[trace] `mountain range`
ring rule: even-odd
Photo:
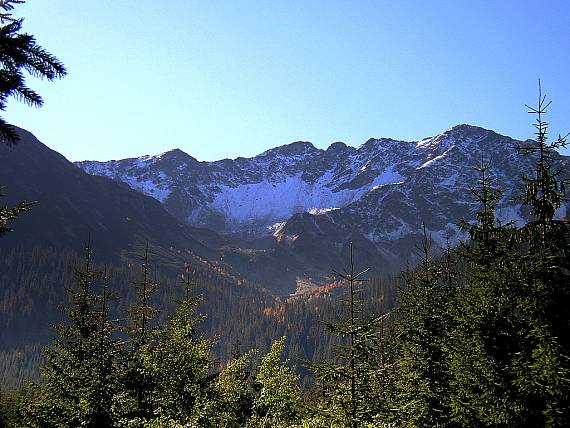
[[[519,141],[476,126],[461,124],[437,135],[414,142],[400,141],[386,138],[370,139],[357,148],[336,141],[325,150],[315,148],[310,142],[296,142],[268,150],[255,157],[230,159],[203,163],[177,148],[161,154],[106,162],[88,161],[75,163],[89,174],[111,178],[159,201],[172,216],[189,225],[213,231],[226,240],[221,258],[231,265],[248,265],[243,259],[245,253],[251,267],[248,277],[277,293],[286,294],[307,283],[316,285],[326,282],[328,271],[345,260],[348,242],[354,242],[361,263],[372,267],[375,274],[396,272],[414,261],[415,246],[421,237],[424,225],[436,245],[454,244],[467,235],[456,225],[459,219],[473,220],[477,205],[469,189],[477,184],[478,172],[474,169],[483,161],[491,163],[494,184],[505,189],[498,208],[498,217],[502,222],[513,221],[524,223],[528,217],[519,200],[516,183],[522,173],[532,173],[534,160],[519,153],[516,147],[533,143]],[[560,156],[560,162],[567,165],[569,157]],[[567,215],[565,206],[558,215]]]

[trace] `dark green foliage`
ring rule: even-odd
[[[68,289],[70,304],[64,308],[65,322],[57,324],[55,342],[45,350],[41,384],[26,383],[17,393],[3,392],[0,396],[0,426],[241,427],[270,427],[495,426],[567,426],[570,419],[570,288],[570,225],[555,216],[565,199],[562,171],[556,169],[556,150],[567,144],[562,136],[554,143],[547,143],[547,124],[541,119],[549,105],[540,94],[538,107],[530,112],[537,115],[537,140],[519,149],[537,161],[534,176],[523,176],[524,200],[534,218],[524,226],[500,223],[495,214],[503,193],[492,184],[489,165],[481,158],[480,179],[470,190],[479,206],[474,223],[458,223],[469,235],[469,241],[437,253],[425,228],[418,265],[404,274],[400,303],[393,316],[387,312],[395,304],[394,281],[371,281],[365,289],[360,285],[365,271],[356,274],[351,250],[350,269],[336,275],[348,283],[346,297],[338,304],[335,293],[278,299],[256,289],[187,266],[182,299],[169,275],[180,270],[180,256],[162,246],[156,251],[166,270],[165,276],[150,270],[148,244],[142,262],[142,272],[131,293],[122,287],[119,305],[113,302],[106,268],[101,272],[94,268],[88,247],[83,268],[76,271],[74,286]],[[11,249],[0,256],[0,303],[1,337],[11,348],[1,350],[3,385],[21,386],[21,377],[31,372],[30,361],[37,361],[38,338],[46,335],[23,326],[20,312],[34,320],[40,306],[31,296],[36,293],[46,308],[61,298],[56,289],[69,282],[66,257],[38,250],[26,266],[20,250]],[[301,377],[290,367],[288,357],[306,356],[312,373],[302,379],[307,390],[301,388]],[[7,231],[7,223],[28,206],[0,209],[0,235]],[[241,342],[248,348],[271,349],[257,362],[255,350],[241,354]],[[338,322],[318,324],[314,320],[332,318],[341,309],[346,315]],[[191,285],[206,296],[206,301],[192,296]],[[120,274],[118,284],[127,284],[127,270]],[[127,309],[127,320],[110,320]],[[0,2],[0,7],[9,10],[15,1]],[[156,294],[159,277],[167,285]],[[211,316],[200,315],[207,303]],[[17,23],[4,13],[2,21]],[[286,348],[284,334],[291,336]],[[32,336],[34,345],[24,346]],[[215,332],[223,339],[216,344]],[[198,332],[199,324],[208,334]],[[119,334],[119,322],[125,326]]]
[[[20,409],[22,406],[22,399],[25,393],[23,390],[15,392],[0,392],[0,428],[16,426],[21,420]]]
[[[397,418],[403,426],[447,426],[450,410],[450,400],[449,387],[451,376],[449,369],[448,346],[454,324],[452,313],[456,285],[451,271],[444,272],[441,265],[434,257],[431,247],[431,239],[425,231],[420,250],[420,262],[416,268],[404,273],[405,285],[401,292],[401,303],[396,312],[397,317],[395,327],[397,342],[395,374],[395,380],[397,399]]]
[[[142,423],[151,419],[155,410],[152,397],[156,386],[156,377],[153,371],[153,354],[157,346],[159,330],[155,319],[159,312],[152,304],[151,297],[158,287],[158,282],[151,280],[149,250],[147,244],[142,260],[142,271],[139,278],[132,283],[136,292],[135,303],[128,308],[128,317],[125,331],[127,339],[121,363],[122,373],[121,373],[123,388],[116,404],[118,412],[123,420],[134,419]]]
[[[346,318],[332,323],[325,321],[325,327],[339,341],[335,344],[334,359],[316,363],[308,362],[308,367],[314,372],[318,385],[317,389],[322,398],[317,398],[313,411],[316,421],[334,426],[359,427],[383,419],[387,413],[387,399],[386,383],[388,363],[384,357],[384,321],[387,315],[370,317],[364,313],[365,301],[362,296],[365,290],[359,285],[363,282],[362,276],[368,271],[355,272],[351,242],[350,261],[350,269],[341,274],[335,271],[333,273],[348,283],[347,297],[343,300],[346,312]]]
[[[570,323],[568,313],[570,302],[570,224],[566,221],[555,219],[555,212],[562,204],[565,197],[560,177],[562,172],[553,165],[557,155],[555,150],[566,146],[565,137],[559,137],[554,143],[549,143],[547,137],[548,124],[542,118],[550,104],[541,93],[539,88],[538,106],[528,111],[536,116],[536,143],[519,149],[524,152],[537,157],[534,177],[523,176],[525,195],[524,202],[531,208],[535,219],[518,230],[517,237],[522,247],[519,267],[525,284],[520,296],[519,315],[524,321],[525,327],[523,340],[524,348],[515,360],[518,373],[518,386],[526,398],[525,406],[529,423],[548,426],[564,426],[570,418]]]
[[[455,322],[450,343],[452,380],[450,385],[452,390],[451,405],[453,409],[453,420],[463,426],[483,425],[488,426],[516,426],[522,424],[521,401],[514,383],[513,360],[520,350],[521,321],[517,314],[516,308],[521,282],[512,238],[515,231],[513,224],[501,225],[496,218],[496,208],[503,192],[494,187],[489,175],[490,165],[482,160],[477,170],[480,174],[480,180],[476,187],[470,189],[479,206],[475,223],[460,222],[460,226],[469,232],[472,241],[460,245],[458,252],[460,258],[464,263],[462,274],[463,286],[457,296],[454,314]]]
[[[242,350],[257,348],[263,353],[269,351],[273,338],[285,335],[289,337],[284,349],[284,357],[297,365],[300,360],[319,360],[332,357],[331,346],[333,339],[318,320],[335,319],[343,308],[337,297],[341,289],[333,289],[330,294],[323,293],[309,297],[298,297],[279,302],[250,286],[233,284],[199,269],[194,274],[196,292],[204,296],[197,311],[209,315],[201,322],[200,329],[207,338],[219,338],[212,351],[221,362],[229,361],[235,342],[240,342]],[[38,366],[41,359],[41,349],[51,341],[54,336],[50,324],[63,322],[63,314],[56,309],[59,303],[66,300],[65,288],[74,286],[75,279],[73,269],[78,257],[76,253],[37,245],[31,251],[20,247],[0,249],[0,339],[4,358],[0,358],[0,381],[4,388],[18,387],[23,379],[39,380]],[[117,295],[118,299],[111,302],[112,318],[122,318],[127,310],[135,301],[134,287],[127,287],[129,279],[140,273],[139,263],[131,262],[130,266],[108,265],[110,287]],[[376,279],[367,282],[367,310],[376,313],[393,308],[396,299],[397,279]],[[161,309],[158,321],[163,322],[174,309],[174,301],[183,298],[180,287],[168,271],[161,270],[156,276],[161,285],[151,302]],[[283,316],[278,316],[263,310],[283,304]],[[301,370],[303,383],[308,385],[310,372]]]
[[[37,349],[46,345],[55,337],[51,325],[62,322],[65,316],[58,309],[58,304],[67,301],[66,288],[73,288],[76,283],[74,268],[80,262],[77,253],[69,252],[61,252],[49,247],[35,247],[30,252],[19,247],[0,250],[0,304],[3,309],[0,313],[0,340],[4,351],[20,353],[22,357],[37,355],[32,358],[39,362]],[[39,379],[35,375],[34,380]]]
[[[206,399],[201,404],[197,420],[204,428],[211,427],[226,427],[231,428],[244,426],[252,417],[254,408],[254,401],[259,391],[259,385],[255,384],[251,374],[251,366],[255,351],[250,351],[230,360],[209,384]]]
[[[11,11],[14,9],[14,5],[25,3],[25,0],[0,0],[0,21],[3,22],[7,21],[8,22],[12,22],[16,20],[12,17]]]
[[[175,314],[169,318],[159,334],[159,344],[153,349],[151,367],[155,382],[154,391],[152,399],[156,412],[161,418],[178,422],[183,424],[190,423],[199,412],[199,408],[206,399],[206,389],[209,382],[213,377],[209,375],[214,363],[211,351],[213,342],[197,335],[197,326],[205,317],[195,314],[200,298],[191,297],[191,281],[190,270],[187,269],[185,280],[185,298],[178,302]]]
[[[115,358],[117,351],[116,341],[112,337],[116,326],[109,320],[109,301],[112,297],[108,291],[106,271],[102,273],[94,271],[92,267],[91,250],[88,245],[86,251],[84,268],[76,270],[76,287],[68,290],[71,304],[63,309],[68,321],[55,327],[58,336],[52,345],[46,348],[45,355],[46,361],[42,368],[42,385],[31,385],[22,410],[23,420],[30,426],[79,426],[100,427],[111,426],[113,419],[111,410],[113,396],[117,388]],[[103,281],[101,293],[97,293],[94,288],[98,279]]]
[[[24,72],[36,77],[51,79],[63,77],[66,73],[65,67],[59,60],[36,43],[34,37],[21,31],[23,19],[13,19],[11,12],[15,5],[25,2],[21,0],[0,0],[0,111],[5,111],[8,99],[14,97],[30,105],[40,107],[43,103],[42,97],[26,86]],[[20,213],[29,211],[32,202],[20,201],[14,207],[0,206],[0,238],[12,229],[7,225],[10,221],[17,219]],[[0,144],[6,144],[10,145],[19,141],[17,130],[0,117]]]
[[[14,5],[24,3],[20,0],[1,0],[0,9],[4,11],[0,13],[0,110],[5,111],[8,99],[13,97],[30,105],[38,107],[44,104],[41,96],[26,85],[25,78],[25,73],[34,77],[45,78],[51,80],[65,76],[66,70],[63,64],[54,56],[37,44],[34,37],[26,33],[21,33],[23,19],[14,19],[10,12],[14,7]],[[19,138],[15,129],[0,117],[0,143],[11,144],[17,142]]]
[[[18,218],[20,213],[26,212],[30,210],[33,202],[22,201],[17,203],[15,207],[0,206],[0,237],[4,236],[7,233],[12,231],[8,224],[9,222]],[[4,189],[4,187],[0,187],[0,192]],[[0,193],[0,196],[5,196]]]
[[[149,252],[147,244],[142,261],[142,267],[141,278],[133,282],[136,293],[136,303],[131,306],[128,310],[128,324],[126,331],[129,338],[129,344],[135,352],[148,345],[152,346],[156,338],[158,331],[156,325],[153,325],[153,320],[158,316],[158,310],[152,306],[151,298],[158,287],[158,282],[151,280],[151,274]]]
[[[506,225],[501,225],[496,218],[497,205],[502,197],[501,189],[494,187],[490,174],[491,166],[482,156],[480,166],[473,168],[481,175],[477,184],[469,189],[475,200],[479,205],[479,210],[475,215],[476,221],[472,224],[460,219],[459,226],[468,232],[471,239],[468,243],[463,243],[460,247],[460,255],[472,266],[489,266],[508,253],[513,247],[510,239],[514,231],[514,225],[510,223]]]
[[[490,165],[482,160],[478,169],[481,180],[470,189],[479,206],[475,223],[460,222],[460,226],[469,233],[471,239],[438,259],[431,255],[425,238],[420,265],[405,276],[408,285],[403,289],[396,325],[398,360],[395,376],[400,423],[409,426],[566,426],[570,420],[569,401],[570,324],[568,315],[570,274],[569,249],[570,230],[568,222],[556,219],[555,211],[563,205],[565,187],[561,170],[555,168],[558,148],[565,146],[565,139],[560,137],[555,143],[547,144],[547,126],[542,117],[548,105],[540,94],[539,105],[530,111],[538,116],[536,141],[519,149],[537,161],[534,177],[523,176],[524,202],[535,217],[525,225],[517,229],[514,224],[499,224],[495,211],[503,193],[494,187],[490,175]]]
[[[273,343],[270,351],[262,359],[257,372],[256,381],[259,385],[260,390],[253,404],[254,415],[247,426],[264,428],[275,427],[290,427],[300,422],[303,410],[301,391],[298,375],[288,366],[288,361],[282,362],[281,358],[285,341],[285,336]]]

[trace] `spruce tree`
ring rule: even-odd
[[[334,349],[335,360],[306,364],[314,373],[323,398],[314,409],[317,419],[334,426],[344,426],[352,428],[361,427],[383,418],[386,414],[386,406],[387,402],[384,387],[387,363],[384,357],[383,328],[386,315],[370,316],[364,313],[366,300],[362,296],[365,290],[362,286],[367,269],[357,273],[354,262],[353,247],[350,242],[350,268],[342,273],[333,270],[334,275],[348,283],[347,295],[343,300],[346,311],[346,318],[335,322],[324,322],[325,327],[338,339]]]
[[[95,419],[94,417],[95,426],[114,426],[116,416],[113,411],[115,396],[120,387],[118,359],[121,353],[121,348],[122,342],[116,336],[118,329],[117,320],[111,318],[111,310],[110,305],[112,301],[116,299],[116,295],[109,290],[109,278],[106,264],[102,273],[102,288],[101,293],[98,297],[100,304],[100,309],[98,319],[98,329],[99,333],[97,350],[94,355],[96,372],[93,381],[96,386],[93,396],[95,402],[94,411]]]
[[[182,424],[188,424],[194,419],[201,420],[200,407],[206,398],[206,390],[213,377],[208,375],[213,366],[214,361],[211,353],[213,342],[198,335],[197,328],[205,316],[196,313],[197,307],[201,301],[201,297],[192,297],[192,276],[188,267],[184,279],[184,298],[178,301],[175,314],[169,318],[166,324],[159,332],[159,341],[152,354],[152,371],[156,379],[152,401],[157,414],[164,420],[172,420]]]
[[[67,289],[71,303],[63,309],[68,321],[55,326],[58,336],[52,345],[45,349],[46,362],[41,371],[43,383],[39,386],[32,386],[31,394],[22,411],[26,425],[44,427],[54,426],[61,427],[102,427],[113,426],[112,403],[117,387],[115,358],[117,353],[117,344],[113,336],[115,329],[114,323],[109,320],[108,302],[112,297],[108,291],[106,271],[103,275],[103,289],[101,294],[96,293],[94,289],[96,281],[101,279],[101,272],[93,271],[91,247],[87,245],[85,252],[85,264],[83,268],[76,271],[76,287]]]
[[[396,351],[395,381],[397,400],[398,422],[404,426],[449,426],[450,402],[449,385],[451,377],[449,372],[448,345],[453,324],[452,310],[454,295],[453,290],[443,274],[440,263],[436,260],[431,248],[432,244],[431,238],[427,233],[424,225],[424,234],[420,249],[420,261],[415,269],[404,272],[405,285],[401,291],[401,302],[396,312],[395,333],[397,338]]]
[[[12,229],[9,225],[9,222],[19,218],[19,215],[30,210],[33,202],[22,201],[12,207],[4,206],[0,206],[0,237],[4,236],[7,233],[12,231]],[[0,192],[5,188],[4,187],[0,187]],[[4,196],[1,192],[0,197]]]
[[[21,32],[24,19],[14,19],[11,13],[15,5],[25,2],[21,0],[1,0],[0,6],[0,111],[5,111],[9,97],[13,97],[31,106],[40,107],[44,104],[40,95],[28,87],[25,80],[27,74],[35,77],[44,78],[51,81],[66,75],[66,70],[63,64],[53,55],[37,44],[34,36]],[[0,143],[11,144],[16,143],[19,138],[15,129],[0,117]]]
[[[260,385],[260,390],[253,404],[253,418],[245,425],[252,428],[289,427],[298,424],[301,420],[303,410],[302,405],[301,390],[298,376],[288,365],[288,361],[282,362],[281,358],[285,341],[285,336],[273,343],[270,352],[263,357],[259,366],[255,380]]]
[[[141,426],[154,416],[153,397],[156,385],[156,378],[153,368],[153,353],[157,345],[158,329],[155,319],[159,311],[152,305],[151,298],[158,286],[157,282],[151,279],[149,248],[147,243],[142,259],[140,278],[132,283],[135,291],[136,302],[129,307],[127,324],[125,331],[127,337],[121,360],[122,372],[122,390],[117,398],[116,407],[123,423],[129,422],[131,426]]]
[[[457,296],[454,314],[455,322],[450,342],[451,368],[453,378],[451,382],[453,417],[454,421],[464,426],[517,426],[521,424],[521,401],[514,386],[513,360],[520,349],[520,334],[522,326],[517,315],[517,297],[521,284],[516,264],[517,259],[512,238],[515,230],[513,223],[501,224],[496,217],[496,208],[502,197],[502,191],[493,186],[489,163],[482,158],[479,167],[474,168],[479,174],[478,185],[469,188],[479,207],[474,224],[463,220],[458,224],[469,233],[470,240],[460,244],[458,251],[459,258],[463,265],[462,274],[462,286]]]
[[[521,248],[520,270],[525,282],[518,309],[519,315],[526,325],[523,350],[516,361],[518,387],[526,397],[527,423],[537,426],[564,426],[570,419],[570,318],[568,314],[570,302],[570,226],[567,221],[556,218],[556,211],[565,201],[565,183],[562,169],[556,166],[557,150],[567,146],[566,137],[560,137],[554,142],[548,142],[548,125],[543,118],[550,104],[542,94],[539,80],[539,95],[537,107],[529,107],[529,113],[536,116],[536,138],[533,144],[518,147],[522,153],[536,160],[534,176],[522,175],[524,202],[531,210],[534,218],[518,231],[519,244]]]
[[[8,99],[13,97],[30,105],[38,107],[42,106],[43,101],[40,95],[26,86],[25,73],[35,77],[45,78],[52,80],[65,76],[66,70],[63,64],[54,56],[37,44],[34,37],[25,33],[21,33],[23,19],[16,19],[11,15],[15,5],[24,3],[24,0],[0,0],[0,111],[6,111]],[[8,226],[8,222],[18,218],[19,214],[28,211],[33,203],[26,201],[22,201],[12,207],[0,206],[0,238],[12,229]],[[19,139],[16,129],[0,117],[0,144],[6,144],[10,145],[16,143]],[[0,187],[0,191],[4,188]]]
[[[254,412],[254,404],[260,390],[260,385],[254,381],[250,368],[256,351],[252,350],[243,354],[238,355],[227,363],[208,385],[206,394],[201,403],[196,423],[205,428],[225,427],[230,428],[244,427],[251,419]]]

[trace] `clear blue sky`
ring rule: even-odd
[[[103,160],[154,154],[178,147],[201,160],[254,155],[266,149],[298,140],[308,140],[321,149],[338,140],[357,147],[371,136],[415,140],[438,133],[458,123],[471,123],[522,139],[532,137],[532,119],[523,104],[535,103],[539,76],[553,103],[548,117],[553,135],[570,131],[570,1],[499,0],[495,1],[425,1],[291,0],[273,1],[161,0],[30,0],[15,11],[25,18],[24,29],[65,63],[70,73],[65,79],[50,84],[29,78],[29,84],[43,95],[46,105],[41,109],[28,108],[12,99],[4,118],[35,133],[44,142],[72,160],[94,159]]]

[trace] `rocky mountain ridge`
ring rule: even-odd
[[[400,251],[392,251],[393,246],[406,246],[403,242],[415,238],[424,224],[437,242],[441,244],[448,237],[453,243],[462,237],[455,224],[459,218],[472,218],[475,206],[467,188],[476,183],[478,173],[473,169],[483,158],[491,162],[496,184],[509,183],[499,209],[500,220],[524,221],[526,215],[515,198],[516,192],[511,185],[523,171],[532,172],[532,159],[522,157],[515,148],[519,144],[527,144],[479,127],[461,124],[433,137],[429,137],[417,142],[400,141],[386,138],[370,139],[356,149],[337,141],[325,150],[315,148],[310,142],[296,142],[268,150],[255,157],[228,159],[212,162],[200,162],[177,148],[159,155],[105,162],[86,161],[75,163],[90,174],[103,175],[126,183],[133,188],[159,200],[172,215],[192,225],[209,228],[221,233],[252,237],[272,235],[280,242],[290,243],[298,239],[300,222],[304,231],[324,227],[330,234],[332,226],[338,233],[342,229],[359,233],[392,258],[401,256]]]

